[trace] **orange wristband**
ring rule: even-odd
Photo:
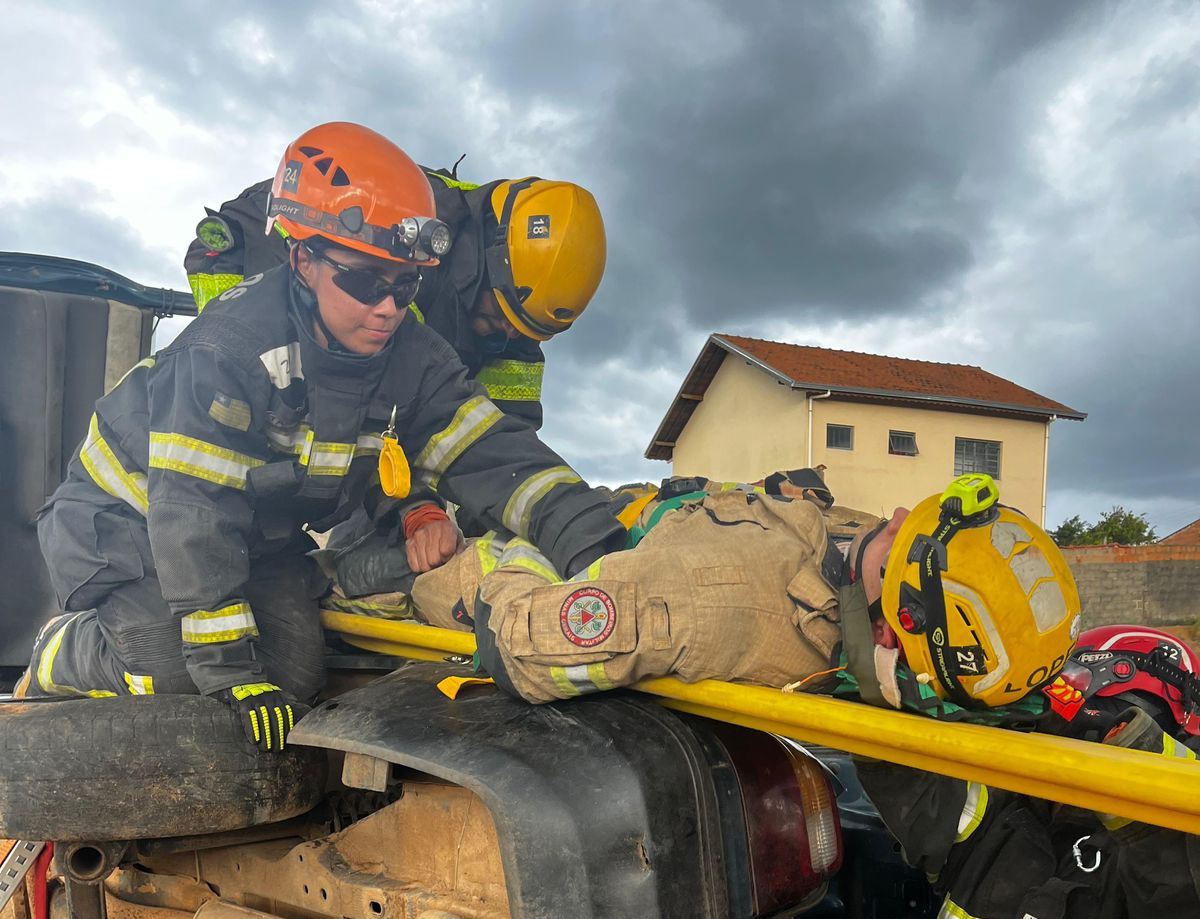
[[[435,504],[423,504],[408,512],[405,516],[403,523],[404,536],[406,540],[410,540],[418,530],[431,523],[445,520],[449,520],[447,513],[440,507]]]

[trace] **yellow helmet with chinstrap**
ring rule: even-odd
[[[1062,668],[1079,633],[1081,603],[1075,582],[1063,554],[1043,529],[1018,510],[999,504],[996,483],[988,475],[974,474],[958,477],[942,495],[933,495],[918,504],[903,523],[891,549],[883,578],[882,613],[897,635],[908,666],[940,696],[964,707],[996,707],[1013,703],[1052,680]]]

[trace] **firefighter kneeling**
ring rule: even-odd
[[[840,547],[830,536],[817,503],[747,490],[698,491],[644,510],[634,530],[649,529],[635,549],[607,555],[566,583],[528,542],[488,535],[442,569],[419,577],[413,594],[420,618],[436,626],[475,630],[481,664],[503,688],[529,701],[542,702],[629,685],[645,677],[672,675],[689,682],[709,678],[780,686],[802,682],[805,689],[851,691],[867,701],[936,714],[1015,705],[1061,670],[1079,630],[1080,600],[1066,562],[1049,537],[1022,513],[998,503],[995,483],[985,475],[960,476],[942,496],[932,496]]]

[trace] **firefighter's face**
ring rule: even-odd
[[[417,273],[415,268],[383,260],[350,249],[332,248],[318,258],[301,245],[297,262],[297,271],[316,297],[322,320],[336,339],[347,349],[355,353],[367,355],[377,353],[387,345],[404,316],[408,303],[398,304],[391,293],[374,303],[364,302],[354,297],[334,280],[340,275],[345,276],[347,272],[371,272],[383,285],[394,285]],[[313,330],[320,343],[328,345],[319,326]]]
[[[883,568],[886,564],[890,551],[901,526],[909,513],[909,509],[901,507],[895,509],[883,530],[871,540],[864,552],[862,570],[859,574],[869,603],[873,603],[882,597]],[[851,547],[850,558],[857,558],[857,545]]]
[[[471,322],[472,331],[479,337],[501,336],[510,341],[521,337],[521,333],[516,329],[503,312],[491,288],[484,287],[480,292]]]

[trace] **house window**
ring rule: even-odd
[[[894,455],[915,456],[919,453],[914,432],[889,431],[888,453]]]
[[[955,460],[954,467],[956,476],[968,473],[985,473],[997,479],[1000,475],[1001,442],[997,442],[964,438],[955,438]]]
[[[833,424],[826,424],[827,433],[826,444],[827,448],[846,450],[853,450],[854,430],[853,426]]]

